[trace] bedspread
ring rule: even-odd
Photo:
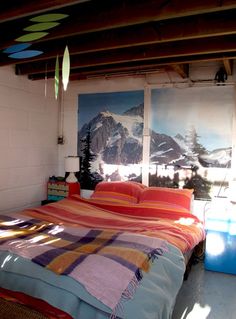
[[[8,216],[0,215],[0,250],[9,251],[31,260],[36,263],[60,275],[68,275],[83,284],[89,293],[90,293],[114,311],[119,302],[123,298],[132,297],[135,289],[142,277],[142,271],[148,272],[152,260],[163,253],[166,248],[165,242],[163,240],[138,234],[131,234],[127,232],[107,230],[72,227],[68,227],[39,219],[33,219],[18,215]],[[47,207],[42,210],[47,211]]]
[[[53,272],[27,259],[8,251],[0,251],[0,263],[1,267],[0,276],[0,287],[11,290],[20,291],[28,295],[45,301],[51,305],[71,315],[72,319],[79,319],[83,318],[90,319],[110,319],[111,310],[101,302],[91,295],[87,291],[81,284],[69,276],[60,276]],[[135,293],[134,297],[127,302],[123,302],[123,310],[117,313],[119,318],[128,319],[170,319],[176,296],[182,283],[185,266],[183,256],[177,248],[172,245],[168,244],[168,251],[154,260],[151,268],[148,273],[144,272],[138,288]]]
[[[163,239],[179,248],[183,253],[194,248],[199,242],[203,240],[205,235],[202,223],[194,216],[190,214],[180,212],[176,214],[166,212],[165,218],[156,216],[148,219],[143,219],[133,216],[128,216],[115,212],[110,211],[92,206],[82,199],[78,198],[69,198],[44,206],[33,209],[29,209],[25,211],[26,214],[32,217],[53,222],[60,222],[71,225],[76,225],[81,227],[105,229],[111,229],[121,231],[126,231]],[[143,209],[148,209],[147,207],[143,207]]]

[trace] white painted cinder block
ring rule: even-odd
[[[28,116],[29,118],[28,112],[22,110],[14,109],[10,109],[6,107],[0,107],[0,126],[3,130],[3,128],[9,129],[7,128],[14,129],[28,129],[29,123],[29,121]]]
[[[0,194],[2,190],[3,191],[9,188],[9,170],[7,169],[0,169]]]
[[[33,140],[32,135],[33,131],[32,133],[31,131],[26,129],[22,130],[16,129],[12,129],[10,132],[10,145],[8,146],[13,147],[30,148],[32,144]]]
[[[0,191],[0,200],[1,204],[0,209],[0,213],[5,213],[16,212],[20,211],[25,208],[36,206],[40,205],[41,198],[45,198],[46,194],[46,189],[44,184],[38,184],[40,185],[36,185],[29,187],[25,187],[19,188],[18,187],[17,192],[14,193],[10,190],[4,191]]]
[[[41,200],[46,199],[46,185],[49,175],[58,175],[58,147],[57,143],[58,127],[58,103],[54,98],[54,90],[53,81],[48,80],[46,85],[45,81],[31,81],[22,76],[16,76],[12,67],[4,67],[0,69],[0,148],[1,152],[0,163],[0,213],[7,212],[18,211],[24,208],[40,204]],[[47,93],[45,97],[45,90]]]
[[[2,128],[1,126],[0,131],[0,148],[3,149],[1,148],[9,146],[10,140],[10,130],[5,128]],[[2,155],[2,150],[1,153]],[[1,163],[0,166],[1,168]]]
[[[8,164],[10,168],[16,168],[27,167],[29,164],[29,149],[25,147],[22,147],[18,146],[16,147],[12,147],[8,148]]]
[[[6,147],[1,147],[1,151],[0,164],[0,169],[8,169],[10,168],[9,157],[10,156],[9,153],[9,147],[8,147],[4,146]]]

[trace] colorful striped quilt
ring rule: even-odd
[[[128,232],[99,228],[71,227],[48,221],[44,218],[34,218],[28,217],[23,214],[19,215],[14,214],[10,216],[0,215],[0,250],[8,251],[29,259],[38,264],[60,275],[65,275],[70,276],[84,285],[87,290],[94,296],[114,311],[119,306],[122,299],[132,297],[136,287],[141,279],[143,271],[147,272],[150,266],[150,262],[159,255],[162,255],[166,248],[164,240]],[[24,211],[23,213],[34,214],[40,214],[44,217],[52,212],[52,216],[63,214],[68,216],[73,213],[74,209],[78,209],[77,205],[72,205],[77,202],[69,200],[65,200],[55,205],[49,205],[37,209]],[[79,218],[83,221],[87,207],[85,207]]]
[[[205,237],[204,227],[197,217],[189,213],[179,211],[172,211],[170,205],[168,208],[158,207],[155,211],[155,217],[140,218],[139,216],[128,214],[124,214],[125,211],[131,213],[128,211],[137,212],[141,209],[148,214],[149,209],[153,213],[153,209],[145,205],[131,206],[124,206],[120,213],[107,210],[88,204],[88,202],[78,197],[74,197],[65,199],[52,204],[33,209],[28,209],[23,213],[35,218],[52,222],[74,225],[81,227],[104,229],[137,233],[165,240],[180,249],[183,253],[192,249]]]

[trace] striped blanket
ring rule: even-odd
[[[138,234],[132,234],[127,232],[112,230],[92,229],[81,227],[71,227],[56,223],[48,222],[44,220],[28,217],[24,215],[15,214],[10,216],[0,215],[0,250],[8,251],[29,259],[38,264],[60,275],[65,275],[70,276],[84,285],[88,292],[90,293],[114,311],[119,305],[123,298],[127,298],[132,297],[136,287],[141,279],[143,271],[147,272],[150,266],[150,262],[159,255],[162,255],[166,248],[163,240]]]
[[[126,231],[164,239],[175,246],[180,249],[183,253],[194,248],[199,242],[203,240],[205,235],[202,223],[194,215],[178,212],[174,214],[172,213],[167,208],[164,213],[163,210],[157,209],[158,215],[154,218],[145,219],[134,216],[107,210],[93,206],[85,201],[75,198],[68,198],[54,203],[33,209],[27,209],[24,213],[34,218],[45,220],[51,222],[56,222],[60,221],[63,224],[74,225],[81,227],[104,229],[110,229],[118,231]],[[152,208],[146,206],[141,208],[137,207],[130,207],[133,211],[137,211],[140,209],[147,211]],[[125,206],[125,210],[129,211],[129,208]]]

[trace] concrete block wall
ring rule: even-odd
[[[15,75],[13,68],[9,67],[0,68],[0,176],[0,212],[9,212],[21,210],[23,208],[39,205],[41,201],[46,198],[46,183],[50,175],[58,175],[58,147],[57,143],[58,127],[58,103],[54,97],[54,87],[52,81],[31,81],[24,77]]]
[[[12,67],[0,67],[0,197],[0,212],[16,211],[26,207],[39,205],[41,200],[46,198],[46,182],[51,174],[64,176],[64,158],[69,155],[77,155],[78,95],[82,93],[113,92],[117,91],[136,90],[159,87],[174,87],[179,84],[182,88],[194,85],[204,86],[209,85],[215,85],[210,83],[219,67],[219,63],[204,63],[190,65],[190,79],[183,79],[175,73],[159,73],[154,75],[120,78],[93,79],[69,83],[68,90],[61,95],[60,103],[54,99],[54,84],[52,80],[42,81],[31,81],[22,76],[16,76]],[[61,133],[64,137],[64,145],[57,145],[57,138]],[[236,71],[234,67],[233,76],[228,79],[234,83]]]

